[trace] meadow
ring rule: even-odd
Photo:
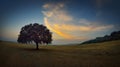
[[[89,44],[79,45],[75,44],[77,45],[39,45],[39,50],[34,49],[37,47],[35,45],[23,44],[21,44],[10,42],[1,41],[0,44],[0,67],[120,67],[120,40],[115,40],[117,41],[112,41],[100,43]]]

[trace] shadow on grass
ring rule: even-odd
[[[21,48],[21,50],[28,51],[32,51],[39,52],[37,51],[42,52],[52,52],[56,51],[56,50],[45,48],[41,48],[37,49],[33,48]]]

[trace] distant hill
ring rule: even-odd
[[[114,31],[116,32],[112,32],[110,35],[106,35],[103,37],[97,37],[94,39],[86,41],[80,44],[87,44],[94,43],[98,43],[103,42],[116,40],[120,40],[120,31]]]

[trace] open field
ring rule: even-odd
[[[71,46],[65,45],[59,46],[47,45],[43,45],[39,46],[39,50],[35,50],[35,45],[30,45],[20,44],[9,42],[0,42],[0,67],[120,67],[120,40],[115,41],[100,43],[91,44],[79,45],[69,45]]]

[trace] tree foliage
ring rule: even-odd
[[[34,23],[34,24],[25,25],[25,26],[21,28],[20,35],[19,33],[18,40],[17,39],[18,43],[26,43],[24,44],[35,42],[36,44],[40,43],[41,44],[50,44],[52,41],[52,34],[49,30],[48,28],[47,30],[47,27],[43,25],[39,25],[38,23]]]

